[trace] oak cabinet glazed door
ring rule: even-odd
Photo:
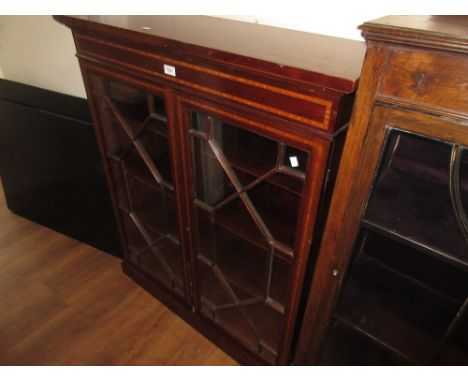
[[[346,279],[332,317],[331,325],[320,362],[327,365],[380,364],[457,364],[466,365],[468,361],[468,232],[468,152],[466,135],[463,142],[458,141],[453,133],[463,136],[460,124],[413,112],[386,110],[386,117],[380,125],[370,127],[386,132],[375,177]]]
[[[99,115],[100,123],[98,130],[107,161],[119,220],[123,231],[126,259],[141,270],[151,279],[176,294],[185,297],[185,282],[178,214],[174,168],[172,161],[174,143],[172,127],[168,122],[167,99],[164,91],[152,87],[150,91],[118,79],[88,72],[87,76],[95,107]]]
[[[281,137],[281,130],[276,130],[265,121],[251,120],[227,110],[191,103],[187,100],[181,105],[183,119],[188,171],[193,189],[189,196],[191,218],[195,307],[201,315],[215,324],[253,352],[272,364],[285,362],[292,333],[300,288],[292,285],[301,285],[300,265],[306,261],[310,244],[311,226],[306,217],[313,216],[313,198],[319,193],[316,185],[321,184],[321,157],[325,143],[316,138],[296,136]]]

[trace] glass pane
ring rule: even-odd
[[[175,203],[173,193],[164,189],[154,188],[150,187],[133,176],[129,175],[128,180],[129,197],[132,211],[137,214],[147,227],[158,234],[169,234],[177,238],[177,228],[174,220],[175,212]]]
[[[296,177],[283,173],[277,173],[268,178],[268,182],[278,187],[285,189],[285,190],[294,194],[298,196],[301,196],[303,188],[304,183],[304,179]]]
[[[284,165],[298,171],[305,172],[307,166],[308,160],[308,153],[304,151],[288,146],[287,145],[285,152]]]
[[[424,283],[415,273],[411,271],[412,250],[371,233],[363,238],[363,242],[351,269],[345,286],[336,308],[335,315],[348,325],[365,333],[383,346],[391,348],[417,363],[424,363],[436,349],[446,330],[452,321],[460,307],[461,303],[435,289],[433,285]],[[395,263],[392,255],[407,254],[407,265],[408,273],[403,273],[404,269],[394,268]],[[390,261],[386,263],[382,251],[386,252]]]
[[[290,277],[291,268],[289,263],[277,257],[273,258],[273,264],[269,297],[277,304],[284,309],[287,304],[288,298],[289,287]]]
[[[104,102],[100,101],[100,111],[102,123],[103,134],[108,157],[118,160],[122,159],[123,156],[127,147],[131,146],[131,138],[117,120],[115,116]]]
[[[194,211],[197,221],[197,237],[199,302],[202,313],[225,329],[234,337],[271,363],[275,364],[283,332],[284,314],[290,286],[290,276],[298,215],[304,179],[284,172],[283,158],[286,145],[224,122],[216,118],[194,111],[191,115],[192,129],[189,133],[192,137],[193,176],[197,180],[194,195]]]
[[[150,115],[154,121],[158,121],[163,123],[160,125],[162,125],[166,126],[167,122],[166,109],[164,100],[162,97],[153,95],[152,94],[148,94],[149,99],[148,100],[149,109]]]
[[[468,268],[468,236],[465,238],[453,207],[453,197],[450,190],[451,177],[450,172],[450,167],[453,145],[397,131],[393,131],[388,141],[387,147],[384,153],[384,161],[381,167],[366,214],[366,220],[370,223],[421,246],[425,247],[435,255],[442,255],[441,260],[454,261]],[[466,200],[468,193],[465,182],[467,168],[465,164],[462,168],[461,178],[463,187],[456,191],[461,193],[461,199]]]
[[[372,339],[362,334],[358,331],[338,321],[334,320],[329,334],[327,343],[325,346],[320,365],[331,366],[377,366],[381,365],[394,366],[400,366],[409,365],[406,360],[391,352],[375,343]]]
[[[122,161],[124,165],[125,171],[130,174],[134,177],[139,179],[154,187],[160,187],[157,181],[153,175],[150,169],[140,155],[134,146],[131,146],[127,151]]]
[[[299,212],[300,200],[299,196],[291,192],[287,192],[282,188],[276,186],[268,182],[263,182],[251,190],[248,194],[260,215],[269,229],[274,238],[278,241],[286,245],[290,248],[294,247],[295,236]]]
[[[214,118],[213,127],[213,137],[222,149],[227,159],[235,166],[254,175],[261,175],[275,168],[277,163],[278,149],[278,143],[262,136],[234,127]]]
[[[113,179],[115,186],[115,191],[117,195],[117,203],[120,208],[128,212],[130,207],[129,208],[128,198],[125,186],[125,181],[123,171],[122,164],[119,162],[111,160],[109,162],[111,175]]]
[[[235,189],[222,167],[216,158],[209,144],[201,139],[193,138],[193,162],[196,169],[200,169],[200,171],[196,171],[196,180],[197,198],[207,204],[213,206],[224,200],[227,197],[235,193]]]
[[[468,278],[464,271],[454,266],[441,262],[436,258],[427,255],[412,248],[373,232],[366,232],[365,245],[362,252],[367,256],[371,257],[373,261],[377,261],[394,270],[414,279],[423,284],[436,290],[440,293],[445,295],[450,299],[457,301],[461,304],[468,295]]]
[[[460,200],[461,208],[463,211],[465,223],[468,224],[468,148],[463,148],[460,157],[460,168],[458,172],[459,176],[459,180]],[[468,243],[468,227],[465,227],[464,231],[465,239]]]
[[[194,110],[191,114],[191,128],[199,131],[202,132],[206,133],[207,116],[204,115],[195,111]]]
[[[168,286],[181,292],[183,276],[182,271],[183,267],[178,238],[174,195],[163,188],[159,189],[150,187],[133,176],[128,175],[128,185],[131,210],[131,220],[139,234],[138,237],[143,237],[145,241],[145,247],[138,246],[138,264],[147,272],[161,281]]]
[[[163,118],[165,119],[157,119],[153,118],[149,119],[146,123],[146,129],[156,134],[158,134],[164,137],[167,137],[167,123],[165,117]]]
[[[212,213],[214,224],[220,225],[233,232],[244,240],[248,241],[248,242],[265,250],[269,250],[268,240],[266,236],[267,234],[254,220],[247,210],[243,200],[242,202],[238,196],[235,199]]]
[[[138,265],[140,264],[140,260],[138,254],[145,250],[148,246],[147,242],[129,215],[129,214],[124,211],[121,211],[121,215],[123,223],[128,244],[128,248],[131,255],[131,260]]]
[[[140,134],[140,140],[151,161],[154,165],[167,183],[171,184],[172,182],[171,166],[169,148],[168,142],[168,138],[154,133],[150,131],[146,131]]]
[[[464,366],[468,365],[468,319],[465,313],[461,322],[454,331],[448,340],[446,344],[444,344],[440,353],[435,362],[436,365],[459,366]]]
[[[216,231],[214,233],[216,240],[216,245],[212,245],[211,251],[206,254],[202,253],[198,254],[202,261],[217,268],[213,271],[222,285],[225,281],[229,284],[229,288],[225,289],[228,296],[233,292],[240,300],[244,300],[262,296],[264,293],[267,280],[268,260],[269,256],[268,252],[263,251],[243,240],[221,227],[215,226]]]
[[[360,239],[333,316],[334,323],[328,337],[322,356],[323,364],[392,364],[401,363],[421,364],[461,362],[467,359],[467,337],[460,332],[468,320],[468,309],[462,308],[468,296],[468,231],[464,222],[468,198],[468,160],[466,149],[447,143],[396,130],[390,130],[383,152],[376,181],[366,210]]]
[[[93,77],[96,95],[99,100],[99,111],[101,116],[103,135],[107,149],[114,183],[130,254],[130,261],[163,285],[179,294],[184,295],[183,280],[183,263],[179,240],[175,195],[173,186],[165,104],[163,97],[155,95],[121,82],[105,78]]]
[[[130,125],[134,126],[140,124],[146,119],[149,113],[148,107],[147,96],[144,91],[131,87],[123,83],[110,80],[108,80],[108,96],[116,106],[121,114]]]

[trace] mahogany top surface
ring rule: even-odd
[[[104,26],[137,32],[145,36],[146,41],[149,36],[168,39],[187,44],[194,45],[264,61],[276,64],[280,67],[289,67],[322,74],[339,79],[343,91],[351,91],[356,89],[365,52],[365,46],[363,42],[297,31],[281,28],[243,22],[206,16],[54,16],[57,20],[73,28],[90,29],[100,26]]]
[[[366,39],[395,40],[411,44],[435,46],[439,48],[446,48],[452,50],[468,50],[468,15],[445,15],[427,16],[416,15],[404,16],[388,16],[366,22],[358,28],[363,30],[363,34]]]

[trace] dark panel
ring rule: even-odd
[[[85,122],[92,123],[87,101],[81,98],[66,95],[12,81],[0,79],[0,99],[8,101],[57,114]]]
[[[63,110],[77,116],[87,116],[82,111],[87,102],[81,99],[9,82],[0,81],[0,113],[0,171],[8,207],[14,212],[31,220],[117,256],[121,256],[121,251],[113,215],[92,125],[87,121],[79,120],[5,100],[8,96],[24,104],[32,105],[36,103],[42,108],[54,104],[55,110],[60,105],[66,105]]]

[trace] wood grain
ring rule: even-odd
[[[334,106],[333,98],[324,95],[312,96],[310,90],[293,91],[285,88],[283,84],[279,86],[271,86],[271,80],[260,79],[259,81],[250,79],[243,75],[233,75],[221,69],[217,70],[149,52],[142,51],[136,48],[83,35],[76,33],[74,36],[79,59],[93,62],[97,61],[112,65],[114,67],[155,77],[217,96],[300,122],[327,131],[333,131],[335,128],[331,119]],[[167,76],[163,71],[163,64],[173,64],[177,71],[177,77]],[[281,108],[276,107],[280,104]]]
[[[377,41],[395,44],[400,44],[410,46],[413,48],[416,46],[433,48],[450,51],[461,52],[468,52],[468,15],[437,15],[433,16],[425,15],[403,15],[401,16],[388,16],[365,23],[358,28],[362,30],[363,37],[368,41]]]
[[[295,365],[314,364],[328,324],[328,318],[333,307],[344,272],[351,249],[350,245],[354,240],[359,226],[358,222],[362,211],[362,204],[366,194],[356,194],[355,189],[357,184],[361,187],[371,180],[376,166],[359,159],[363,157],[368,159],[367,153],[373,152],[383,138],[381,134],[373,135],[368,133],[367,127],[371,124],[371,113],[360,113],[354,112],[350,129],[344,149],[325,229],[313,279],[313,284],[309,296],[295,360]],[[387,58],[387,51],[380,46],[369,45],[366,60],[363,68],[362,83],[363,88],[375,90],[358,93],[355,110],[372,110],[375,94],[381,77],[371,75],[371,73],[380,73],[385,65]]]
[[[228,63],[239,68],[248,68],[253,71],[271,74],[276,77],[284,77],[317,84],[321,86],[351,93],[356,89],[365,49],[362,42],[255,24],[203,16],[153,16],[53,16],[56,20],[75,30],[79,30],[84,33],[107,35],[109,40],[115,40],[125,36],[126,40],[137,40],[140,46],[156,48],[171,56],[175,55],[191,60],[203,57],[203,61]]]
[[[122,273],[119,259],[15,215],[7,209],[2,189],[0,185],[0,365],[237,365],[234,361],[142,289]]]
[[[465,144],[467,140],[466,127],[467,116],[466,103],[466,58],[458,52],[468,52],[468,39],[467,18],[436,16],[389,16],[360,26],[368,46],[353,114],[346,141],[318,258],[296,353],[295,364],[316,364],[327,363],[321,356],[327,351],[323,346],[331,337],[329,329],[335,311],[335,303],[341,288],[349,291],[350,285],[343,286],[351,254],[354,249],[376,173],[387,133],[391,129],[399,129],[422,135],[432,139]],[[335,363],[356,364],[355,360],[345,360],[349,354],[357,355],[356,362],[369,362],[364,356],[366,347],[356,342],[336,358]],[[390,299],[377,291],[379,301],[376,305],[383,303],[391,313],[407,319],[407,313],[397,313],[386,304]],[[390,329],[394,338],[408,338],[407,333],[391,325]],[[345,335],[340,334],[334,348],[346,349]],[[382,345],[390,348],[383,338],[362,330]],[[426,196],[419,190],[420,196],[413,195],[413,203],[417,204]],[[388,323],[386,318],[375,321],[384,328]],[[360,302],[362,296],[356,293],[351,304]],[[359,316],[365,321],[369,318],[364,310]],[[411,323],[411,330],[417,333],[418,325]],[[436,301],[431,302],[431,309],[439,305]],[[402,349],[396,348],[396,353],[400,353]],[[387,364],[388,360],[377,361]],[[411,361],[418,364],[422,361]]]
[[[421,50],[394,49],[388,62],[378,94],[384,97],[391,97],[397,100],[401,99],[416,106],[420,105],[429,106],[438,111],[445,110],[466,114],[466,105],[468,101],[468,83],[466,79],[466,69],[468,62],[466,55],[446,52],[436,52]]]

